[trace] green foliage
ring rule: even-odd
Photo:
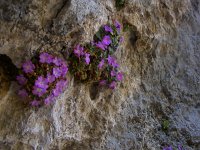
[[[169,120],[164,120],[162,123],[162,130],[164,131],[168,131],[170,125]]]

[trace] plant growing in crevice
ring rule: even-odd
[[[162,125],[162,130],[166,132],[167,131],[169,130],[169,126],[170,126],[169,120],[163,120]]]
[[[51,103],[55,100],[55,97],[59,96],[67,84],[67,80],[66,76],[68,71],[68,67],[65,61],[57,56],[55,56],[45,52],[38,54],[31,59],[23,63],[21,68],[19,69],[19,73],[16,78],[17,81],[20,86],[20,88],[18,92],[18,95],[22,98],[26,99],[25,103],[28,103],[33,106],[49,105]]]
[[[99,82],[100,85],[107,85],[110,89],[115,89],[117,82],[122,80],[123,78],[123,73],[119,71],[119,63],[118,65],[117,60],[113,55],[114,53],[117,49],[119,45],[123,40],[123,39],[124,38],[120,37],[121,27],[120,23],[117,21],[115,21],[114,24],[108,24],[100,27],[99,31],[95,34],[94,39],[91,43],[88,43],[84,45],[79,44],[75,47],[68,60],[69,64],[69,70],[74,76],[78,81],[85,82]]]

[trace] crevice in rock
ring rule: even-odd
[[[89,91],[91,100],[95,100],[96,99],[99,92],[98,87],[98,83],[93,83],[90,87]]]
[[[12,81],[13,80],[15,80],[15,78],[18,73],[18,69],[13,63],[11,59],[11,58],[4,54],[0,54],[0,66],[3,70],[4,73],[8,79]]]
[[[136,26],[132,26],[130,30],[130,36],[129,40],[132,46],[135,46],[135,44],[139,37],[139,32],[137,31],[137,27]]]
[[[71,2],[71,0],[64,0],[62,5],[61,6],[58,10],[54,18],[55,20],[57,18],[63,9],[63,8],[68,7],[70,6]]]

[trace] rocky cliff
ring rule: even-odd
[[[199,0],[127,0],[123,9],[116,11],[115,0],[0,0],[0,6],[0,129],[0,149],[5,150],[9,149],[18,150],[74,150],[109,150],[158,150],[171,144],[175,149],[179,145],[188,150],[200,150],[200,4]],[[70,82],[66,90],[52,106],[37,109],[24,106],[16,93],[17,85],[14,81],[15,69],[20,66],[22,61],[30,58],[38,50],[46,50],[61,53],[68,51],[77,43],[83,43],[91,41],[95,33],[101,25],[116,19],[129,25],[128,31],[122,33],[125,39],[119,50],[115,54],[121,65],[121,69],[125,74],[125,78],[118,88],[112,92],[105,89],[100,89],[91,84],[81,84],[74,81],[73,77],[69,76]]]

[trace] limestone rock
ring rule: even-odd
[[[114,0],[1,0],[0,5],[0,55],[6,54],[18,68],[22,61],[28,59],[37,51],[47,50],[57,52],[69,51],[76,44],[90,41],[95,33],[102,24],[115,19],[129,25],[129,30],[122,33],[126,39],[116,54],[121,65],[121,69],[125,74],[125,79],[117,89],[113,91],[97,88],[93,85],[77,84],[70,76],[70,82],[68,87],[52,106],[36,109],[21,105],[21,100],[16,93],[17,86],[10,74],[6,74],[4,63],[0,63],[0,149],[49,150],[81,149],[85,150],[104,149],[126,150],[153,149],[157,150],[169,145],[176,147],[180,144],[187,150],[200,150],[200,64],[200,4],[198,0],[152,0],[127,0],[124,8],[119,11],[116,10]],[[162,124],[164,120],[169,120],[169,127],[168,131],[163,131]]]

